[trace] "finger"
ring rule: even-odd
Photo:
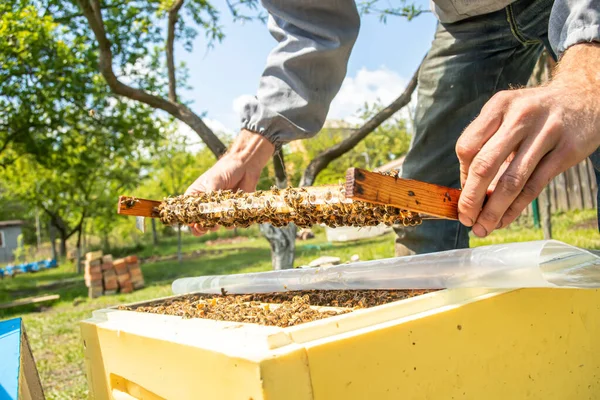
[[[481,211],[487,190],[490,185],[500,170],[500,168],[513,151],[517,149],[523,137],[523,129],[510,129],[507,124],[503,124],[499,131],[484,145],[470,165],[468,176],[460,195],[458,206],[459,219],[462,224],[466,226],[473,226]]]
[[[457,142],[455,150],[459,161],[461,186],[464,187],[468,174],[471,162],[487,141],[499,130],[503,120],[504,111],[508,101],[508,94],[505,92],[500,92],[491,98],[482,109],[480,114],[463,132]]]
[[[520,193],[509,207],[501,219],[500,226],[504,227],[512,223],[533,200],[538,197],[544,188],[550,181],[553,178],[566,168],[561,168],[561,161],[562,157],[558,151],[554,150],[549,153],[542,159],[525,185]]]
[[[476,222],[473,226],[473,233],[477,236],[482,237],[486,236],[498,227],[503,216],[508,208],[522,191],[526,183],[540,161],[553,147],[553,143],[547,140],[543,140],[543,135],[530,136],[523,142],[518,151],[504,172],[498,174],[499,178],[496,183],[493,191],[478,217]]]

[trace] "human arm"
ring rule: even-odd
[[[600,145],[600,74],[598,68],[600,60],[600,0],[557,0],[552,11],[550,37],[552,47],[561,58],[553,79],[544,86],[499,92],[483,108],[480,114],[466,129],[457,142],[456,149],[460,164],[462,191],[458,207],[460,222],[467,226],[472,226],[474,235],[482,237],[513,222],[525,207],[536,198],[551,179],[593,153]],[[489,200],[483,205],[487,193]]]
[[[346,73],[347,63],[358,33],[360,21],[354,0],[296,0],[262,1],[269,14],[269,30],[279,44],[269,54],[256,97],[243,106],[242,119],[242,130],[227,153],[209,170],[195,181],[187,190],[186,194],[222,189],[254,191],[262,170],[274,152],[284,144],[292,140],[313,137],[323,126],[331,102],[339,90]],[[192,232],[197,235],[205,233],[193,226]]]

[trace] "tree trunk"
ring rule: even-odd
[[[151,220],[152,232],[153,241],[153,245],[156,246],[159,244],[157,231],[156,226],[156,222],[155,218],[152,218]]]
[[[271,245],[271,249],[272,265],[274,270],[290,269],[293,268],[295,251],[296,227],[292,224],[286,227],[276,228],[269,224],[261,224],[260,229]]]
[[[39,215],[39,211],[38,207],[36,207],[35,212],[36,233],[37,245],[38,250],[40,249],[41,245],[41,227]]]
[[[83,272],[81,267],[82,245],[82,239],[83,227],[80,225],[78,229],[77,236],[76,250],[75,257],[75,264],[77,273],[80,274]]]
[[[110,245],[109,234],[106,232],[104,232],[102,236],[102,245],[103,249],[105,252],[109,252],[110,250]]]
[[[86,232],[86,224],[82,224],[81,227],[81,235],[82,239],[81,252],[80,254],[83,256],[87,251],[88,247],[88,238]]]
[[[66,258],[67,256],[67,237],[66,233],[59,231],[60,241],[60,254],[61,258]]]
[[[181,263],[182,263],[183,258],[182,257],[182,242],[181,229],[181,225],[178,225],[178,252],[177,250],[178,258],[178,262]]]
[[[49,234],[51,249],[52,259],[57,260],[58,260],[56,245],[56,238],[54,228],[53,226],[50,222],[48,225]]]
[[[293,268],[295,255],[296,226],[290,223],[287,227],[275,227],[269,224],[260,224],[260,230],[268,241],[271,247],[272,265],[274,270],[289,269]],[[284,189],[287,185],[287,179],[282,150],[273,155],[273,159],[277,188]]]

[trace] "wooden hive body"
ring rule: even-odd
[[[444,290],[287,328],[161,315],[119,310],[115,308],[96,311],[93,317],[81,323],[90,391],[93,399],[271,399],[319,399],[515,399],[524,398],[557,399],[600,398],[600,290],[545,289],[498,290],[456,289]]]

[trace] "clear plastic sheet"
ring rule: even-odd
[[[231,294],[277,292],[297,290],[382,289],[442,289],[471,287],[486,288],[526,288],[531,287],[600,288],[600,258],[588,251],[553,240],[504,244],[411,256],[368,261],[317,268],[304,268],[256,273],[181,278],[174,281],[172,287],[174,294],[195,293],[219,294],[223,290]]]

